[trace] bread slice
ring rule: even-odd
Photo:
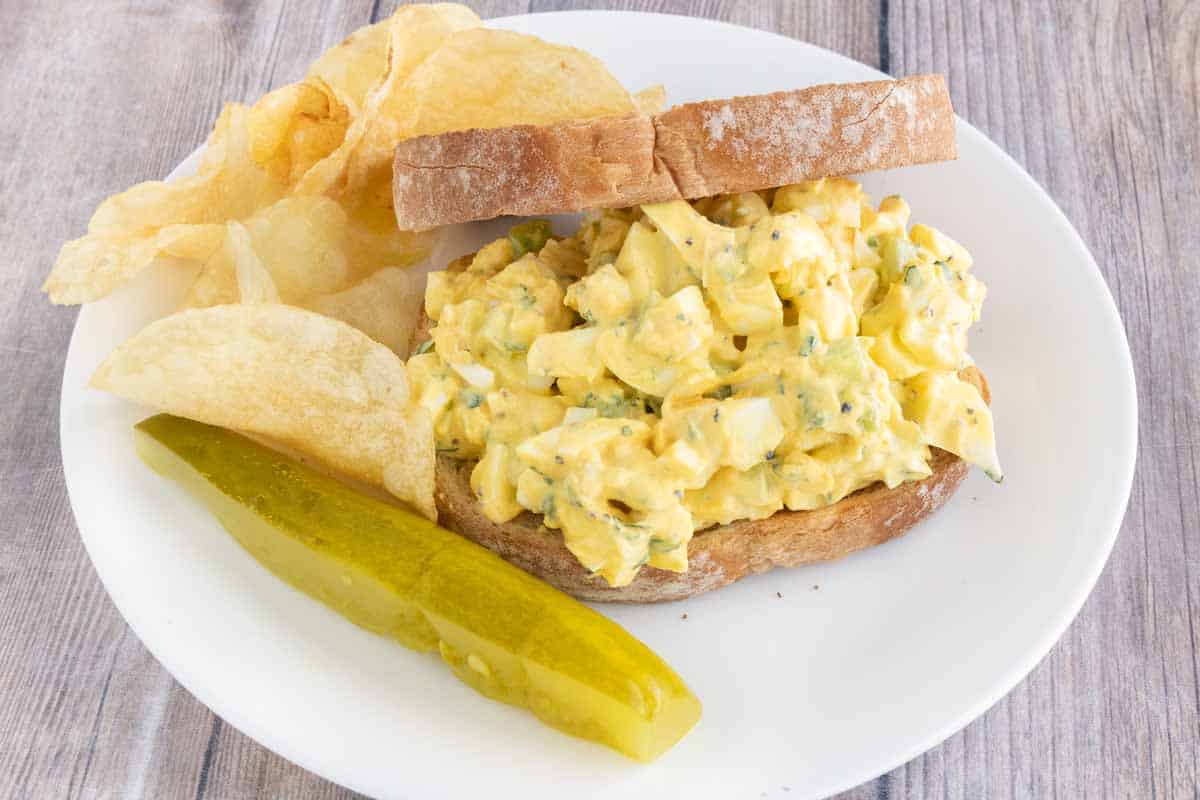
[[[725,586],[749,575],[774,569],[836,559],[902,535],[948,502],[969,471],[968,463],[948,452],[932,447],[931,475],[923,480],[904,483],[891,490],[881,483],[868,486],[825,508],[807,511],[780,511],[766,519],[738,521],[697,532],[688,546],[689,569],[681,574],[644,565],[630,585],[615,588],[583,567],[566,546],[561,532],[544,527],[541,516],[526,512],[506,523],[496,523],[485,516],[470,486],[470,476],[476,462],[437,456],[435,496],[440,524],[493,551],[511,563],[579,599],[601,602],[647,603],[680,600]],[[990,403],[990,391],[982,372],[970,366],[959,374],[978,388],[984,400]],[[412,340],[413,348],[428,338],[430,321],[423,313]]]
[[[543,215],[764,189],[801,181],[952,159],[956,157],[955,120],[944,78],[935,74],[893,80],[821,85],[799,90],[681,105],[656,115],[632,114],[550,125],[467,130],[401,141],[395,150],[393,192],[399,228],[415,230],[506,215]]]

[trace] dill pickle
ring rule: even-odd
[[[614,622],[506,562],[489,551],[418,516],[365,495],[286,456],[231,431],[168,415],[157,415],[136,425],[138,455],[154,470],[178,482],[207,506],[241,545],[279,578],[338,611],[356,624],[421,651],[437,651],[460,679],[489,698],[528,708],[547,724],[573,735],[605,744],[638,761],[651,761],[676,744],[700,719],[700,702],[661,658]]]

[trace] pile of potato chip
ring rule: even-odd
[[[182,311],[148,327],[118,349],[97,372],[92,385],[172,413],[275,438],[354,476],[382,485],[431,516],[434,449],[429,422],[407,396],[403,359],[421,307],[424,280],[404,270],[427,255],[437,233],[400,232],[392,208],[391,165],[394,146],[405,138],[462,129],[587,118],[661,106],[661,87],[633,98],[592,55],[521,34],[484,28],[474,12],[455,4],[404,6],[387,20],[361,29],[317,59],[301,81],[272,91],[253,105],[226,104],[205,145],[196,175],[172,182],[146,182],[104,201],[92,217],[86,235],[65,245],[43,288],[55,304],[78,304],[100,300],[154,264],[194,275]],[[390,395],[379,381],[394,381]]]

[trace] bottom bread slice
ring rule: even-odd
[[[742,578],[774,569],[836,559],[904,534],[947,502],[967,475],[970,465],[950,453],[933,447],[928,479],[904,483],[891,490],[882,484],[871,485],[825,508],[807,511],[782,511],[764,519],[739,521],[697,532],[688,546],[689,570],[679,573],[645,566],[630,585],[615,588],[583,567],[565,545],[561,532],[544,527],[541,516],[526,512],[507,523],[497,523],[485,517],[468,482],[475,462],[439,456],[435,497],[441,524],[488,548],[519,567],[578,599],[603,602],[647,603],[679,600],[722,587]],[[991,399],[981,372],[970,367],[960,375],[978,386],[985,400]]]

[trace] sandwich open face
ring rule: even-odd
[[[684,598],[768,569],[839,557],[905,532],[947,500],[973,462],[999,480],[987,386],[967,352],[967,329],[980,315],[985,289],[971,274],[967,250],[930,226],[909,225],[909,207],[896,196],[874,205],[852,179],[814,177],[834,163],[858,171],[953,156],[953,118],[941,82],[927,77],[913,83],[885,82],[684,106],[654,117],[625,117],[561,126],[464,132],[400,146],[395,191],[398,218],[423,226],[515,211],[566,212],[585,202],[621,207],[590,211],[574,234],[556,239],[545,221],[521,222],[509,234],[428,278],[425,313],[408,367],[415,395],[433,417],[439,454],[436,498],[441,522],[573,595],[587,599],[644,602]],[[535,160],[544,174],[524,190],[472,200],[456,170]],[[789,131],[804,119],[821,120],[806,151],[794,136],[785,145],[795,159],[773,157],[781,136],[762,136],[765,104],[775,104]],[[588,158],[505,150],[514,142],[573,142]],[[413,201],[444,188],[438,218]],[[496,158],[453,163],[463,145]],[[653,134],[648,153],[642,151],[647,123]]]

